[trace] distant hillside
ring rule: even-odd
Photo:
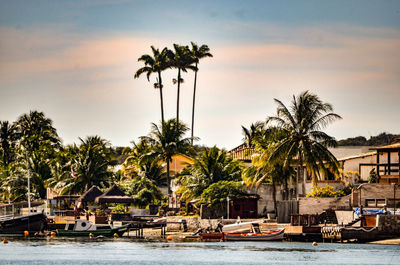
[[[352,138],[348,138],[343,140],[339,140],[338,143],[339,146],[378,146],[392,144],[400,141],[400,134],[394,134],[382,133],[378,135],[370,137],[371,138],[367,140],[365,137],[361,136],[356,137]]]

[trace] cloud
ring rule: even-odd
[[[307,89],[319,95],[323,100],[333,104],[336,111],[344,117],[339,126],[334,125],[336,137],[354,136],[378,124],[381,129],[385,127],[382,120],[387,122],[387,128],[396,128],[390,122],[394,118],[400,95],[400,32],[392,29],[366,28],[346,26],[332,26],[293,28],[252,24],[242,24],[236,28],[232,25],[232,32],[238,32],[238,39],[245,30],[261,39],[243,39],[233,42],[212,40],[208,43],[215,57],[202,60],[200,64],[196,109],[196,130],[205,143],[232,147],[241,140],[240,125],[246,126],[257,120],[263,120],[268,115],[273,115],[276,109],[272,99],[278,98],[285,102],[289,102],[291,96]],[[70,134],[87,133],[86,128],[99,130],[119,144],[128,143],[136,136],[145,134],[149,123],[159,119],[159,99],[157,93],[144,77],[133,81],[133,72],[142,65],[136,61],[139,56],[150,51],[150,45],[171,47],[173,41],[169,38],[152,38],[143,34],[130,32],[87,36],[43,29],[31,29],[21,30],[2,27],[0,31],[0,94],[4,97],[0,102],[6,108],[6,104],[15,104],[23,91],[31,105],[47,106],[49,112],[60,119],[60,126]],[[176,89],[170,81],[177,74],[172,69],[163,74],[166,117],[175,116]],[[181,114],[183,121],[190,122],[193,73],[184,74],[185,82],[182,86]],[[63,116],[62,111],[73,113],[77,118],[76,124],[71,124],[71,114]],[[368,125],[362,126],[362,116],[371,118]],[[121,123],[125,134],[116,128]],[[79,127],[75,132],[73,126]]]

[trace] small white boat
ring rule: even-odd
[[[115,233],[121,236],[127,231],[130,225],[129,224],[117,227],[112,227],[109,225],[96,225],[89,221],[80,219],[74,220],[68,220],[66,224],[65,229],[57,229],[57,234],[60,236],[87,236],[92,233],[94,236],[102,235],[103,236],[113,236]]]
[[[248,222],[240,222],[240,219],[239,221],[233,224],[225,225],[223,226],[222,231],[225,233],[243,233],[252,231],[253,224],[259,224],[264,222],[259,220]]]

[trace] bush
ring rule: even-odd
[[[244,193],[243,192],[243,186],[240,182],[230,181],[220,181],[211,185],[206,189],[205,189],[201,195],[201,202],[210,202],[212,206],[221,203],[226,203],[227,197],[231,199],[236,199],[242,197]]]
[[[315,197],[313,198],[322,197],[340,197],[345,196],[345,194],[343,190],[334,191],[334,189],[332,186],[328,185],[324,187],[319,187],[317,186],[312,188],[312,191],[305,196],[308,197]]]

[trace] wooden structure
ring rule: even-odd
[[[243,161],[247,163],[251,163],[252,159],[252,157],[255,152],[254,148],[248,147],[247,148],[245,144],[242,144],[229,151],[229,153],[232,157],[234,159]]]
[[[128,196],[115,184],[110,188],[110,189],[100,196],[96,197],[95,202],[100,204],[111,203],[128,203],[126,204],[134,203],[134,199],[132,197]]]
[[[400,183],[400,143],[390,144],[392,145],[381,146],[372,149],[377,151],[376,161],[377,175],[379,183]],[[387,157],[387,163],[380,163],[380,156],[381,154]],[[397,163],[392,162],[392,153],[397,154],[398,158]]]
[[[102,195],[103,193],[96,187],[98,186],[93,186],[81,196],[79,197],[77,201],[82,203],[85,204],[88,202],[94,202],[96,198]]]
[[[257,218],[257,205],[259,197],[258,195],[249,195],[242,197],[243,198],[233,200],[230,204],[229,218],[235,219],[239,217],[242,218],[246,219]]]

